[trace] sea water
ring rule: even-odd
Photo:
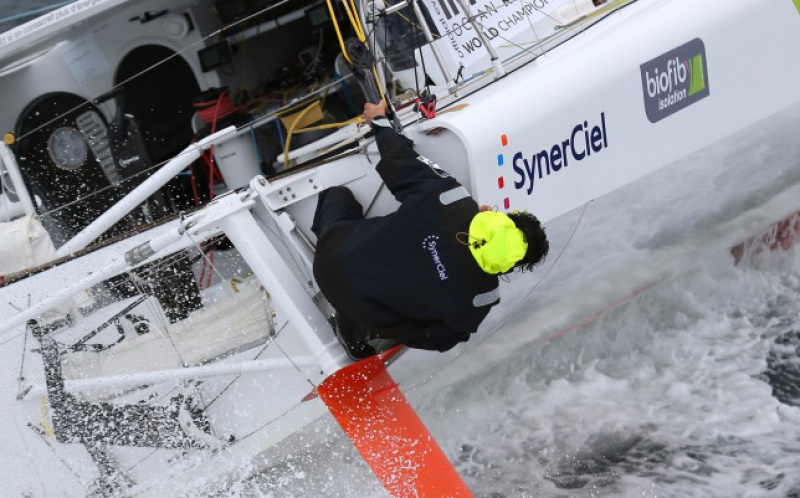
[[[436,394],[417,407],[419,414],[477,497],[800,497],[800,282],[800,250],[763,254],[754,262],[735,266],[729,253],[720,254],[658,285],[613,311],[543,347],[531,346],[499,366]],[[383,497],[388,495],[335,423],[329,417],[313,426],[290,460],[255,477],[239,481],[222,494],[237,496],[290,497]]]
[[[798,383],[800,339],[800,259],[794,253],[773,253],[760,258],[758,264],[736,267],[727,253],[662,284],[624,306],[542,348],[528,350],[491,375],[439,395],[426,406],[426,410],[465,412],[451,425],[444,416],[433,423],[440,438],[459,448],[458,467],[477,496],[720,496],[800,496],[800,408],[800,387]]]

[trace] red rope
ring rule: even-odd
[[[218,98],[208,101],[196,102],[192,105],[198,110],[198,114],[201,120],[206,124],[212,125],[212,134],[214,130],[217,120],[225,117],[235,112],[236,110],[226,90],[219,94]]]
[[[193,103],[194,107],[198,109],[198,115],[203,122],[211,127],[211,134],[215,133],[218,120],[226,117],[232,114],[238,110],[233,104],[227,91],[222,91],[216,99],[212,100]],[[213,144],[206,153],[202,156],[209,169],[209,195],[210,199],[214,199],[214,185],[215,179],[224,181],[223,177],[215,165],[213,150]],[[198,287],[201,289],[211,287],[213,272],[214,251],[212,248],[208,254],[208,258],[203,258]],[[197,203],[198,196],[195,187],[195,198]]]
[[[212,249],[209,256],[209,266],[206,285],[206,288],[210,288],[212,282],[214,259],[215,251]]]
[[[191,180],[191,183],[194,200],[194,206],[197,207],[200,202],[199,198],[199,194],[196,183],[196,179],[193,168],[193,165],[189,165],[189,172]]]
[[[192,105],[198,109],[198,115],[203,122],[211,126],[211,135],[216,131],[218,120],[227,116],[236,111],[230,98],[227,91],[222,91],[216,99],[207,101],[196,102]],[[223,180],[214,163],[213,145],[209,148],[209,152],[203,156],[205,161],[209,168],[209,193],[210,199],[214,199],[214,182],[215,178]]]
[[[202,262],[199,279],[197,284],[199,290],[210,288],[212,281],[213,274],[214,256],[215,253],[213,248],[208,251],[207,256],[202,258]],[[201,253],[205,251],[205,247],[214,245],[214,239],[213,238],[200,247]]]

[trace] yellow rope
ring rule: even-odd
[[[383,91],[382,85],[379,84],[375,86],[377,86],[382,100],[385,101],[387,100]],[[375,67],[374,64],[372,67],[372,71],[376,82],[379,83],[380,81]]]
[[[356,35],[359,41],[363,43],[366,39],[358,17],[358,15],[352,0],[350,0],[350,4],[348,4],[347,0],[343,0],[342,3]]]
[[[289,128],[287,132],[287,136],[284,151],[283,157],[284,169],[288,169],[288,154],[290,146],[292,135],[297,124],[301,121],[305,114],[311,111],[315,106],[315,102],[308,106],[302,111],[299,114],[296,119],[294,119]]]
[[[236,293],[239,293],[239,288],[238,290],[237,284],[241,284],[246,280],[251,277],[254,273],[255,272],[251,271],[241,277],[235,277],[231,278],[230,283],[231,286]]]
[[[360,19],[357,15],[357,11],[356,6],[354,0],[350,0],[351,7],[353,12],[356,17],[356,24],[354,27],[359,30],[360,34],[359,36],[359,40],[366,43],[366,35],[362,24],[361,23]]]
[[[335,29],[340,46],[342,52],[348,63],[353,64],[346,50],[339,26],[334,11],[331,0],[326,0],[330,15]]]
[[[423,31],[422,27],[406,16],[400,11],[393,12],[400,17],[410,24],[416,29],[419,31]],[[430,34],[436,39],[439,39],[441,36],[437,34],[433,33]]]
[[[327,129],[344,127],[356,123],[363,122],[363,117],[359,115],[359,116],[349,119],[349,120],[333,123],[324,124],[295,130],[294,134]]]
[[[45,431],[47,435],[51,437],[56,437],[53,429],[48,422],[47,411],[47,400],[46,396],[41,396],[41,406],[42,422],[41,424]]]
[[[358,17],[354,0],[342,0],[342,4],[350,21],[356,35],[359,41],[366,44],[366,38],[364,30]],[[326,0],[331,19],[335,29],[342,53],[349,64],[353,64],[345,47],[343,38],[336,18],[331,0]],[[386,100],[375,65],[373,64],[371,69],[382,100]]]

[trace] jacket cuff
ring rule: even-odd
[[[374,132],[379,128],[387,128],[392,129],[392,126],[388,119],[384,116],[379,116],[372,119],[371,126]]]

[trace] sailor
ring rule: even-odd
[[[381,217],[364,218],[362,207],[350,190],[342,186],[332,187],[320,193],[312,228],[318,240],[314,262],[314,275],[321,290],[335,309],[334,331],[351,359],[356,360],[375,354],[370,339],[390,339],[412,348],[445,351],[470,338],[495,304],[499,302],[498,276],[515,270],[527,271],[543,261],[550,247],[539,219],[527,212],[500,213],[478,205],[465,188],[434,163],[415,152],[409,139],[395,132],[385,116],[385,103],[365,104],[364,118],[374,131],[381,158],[376,168],[386,186],[402,205],[394,213]]]

